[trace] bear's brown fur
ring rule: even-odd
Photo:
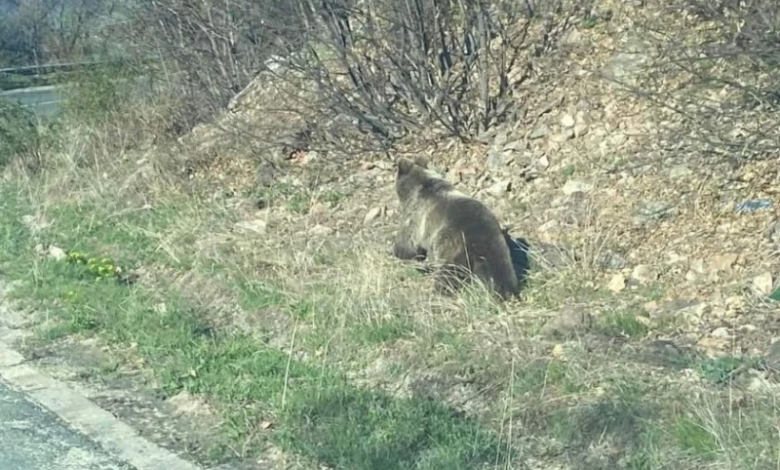
[[[435,283],[437,291],[451,293],[470,277],[474,275],[504,299],[516,294],[519,286],[504,233],[496,217],[483,203],[458,191],[452,184],[429,168],[426,158],[418,157],[414,161],[404,158],[397,162],[396,189],[401,205],[402,224],[395,239],[393,253],[400,259],[427,259],[436,263]]]

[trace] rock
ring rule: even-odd
[[[527,144],[520,140],[511,140],[503,146],[504,153],[509,152],[518,152],[527,149]]]
[[[573,180],[567,180],[562,189],[563,193],[568,196],[576,192],[580,192],[585,193],[590,192],[593,188],[593,184],[588,182]]]
[[[690,168],[684,165],[679,165],[670,169],[669,174],[670,178],[678,178],[690,175],[694,172]]]
[[[644,225],[655,222],[674,217],[677,213],[677,209],[663,202],[654,201],[643,204],[635,213],[633,217],[634,223],[638,225]]]
[[[712,354],[712,352],[721,352],[730,349],[731,345],[731,339],[712,337],[714,336],[705,336],[700,339],[697,343],[697,347],[703,350]]]
[[[587,125],[585,124],[576,124],[573,129],[574,133],[574,137],[579,138],[588,134],[589,129]]]
[[[305,152],[300,162],[302,166],[303,165],[307,165],[318,158],[319,155],[317,151],[311,150],[306,152]]]
[[[651,320],[656,321],[661,321],[672,318],[686,318],[692,320],[697,320],[711,311],[711,307],[706,303],[688,299],[676,299],[664,302],[660,304],[656,302],[649,302],[645,304],[645,308]]]
[[[608,283],[607,287],[611,292],[617,293],[625,289],[626,284],[626,280],[623,274],[618,273],[614,275]]]
[[[537,230],[540,233],[553,231],[555,229],[559,226],[559,222],[556,220],[549,220],[543,224],[538,227]]]
[[[632,271],[631,275],[631,279],[641,284],[645,284],[653,282],[658,279],[658,271],[653,267],[649,265],[641,264],[643,265],[637,265]]]
[[[51,223],[45,220],[42,216],[38,215],[25,215],[21,217],[22,223],[33,233],[42,231],[43,230],[51,225]]]
[[[485,190],[487,192],[495,197],[501,196],[511,191],[511,181],[497,181]]]
[[[573,128],[575,125],[575,120],[573,116],[567,113],[561,119],[561,125],[565,128]]]
[[[765,296],[769,296],[772,292],[774,285],[773,277],[771,272],[766,272],[754,277],[752,280],[752,285],[756,292],[760,295]]]
[[[488,152],[486,164],[487,168],[492,171],[498,171],[504,168],[505,162],[504,155],[502,151],[492,150]]]
[[[314,236],[327,236],[333,233],[333,229],[329,227],[318,224],[309,229],[308,234]]]
[[[610,270],[619,270],[625,268],[627,265],[627,261],[623,255],[613,250],[608,250],[601,251],[597,258],[597,265],[603,269]]]
[[[58,247],[52,245],[48,249],[47,253],[48,257],[56,261],[60,261],[64,260],[67,256],[64,250]]]
[[[574,138],[575,134],[573,129],[569,128],[570,129],[564,129],[561,133],[556,134],[552,137],[552,141],[557,143],[561,143],[573,138]]]
[[[780,339],[771,344],[764,358],[767,368],[775,372],[780,373]]]
[[[776,244],[780,244],[780,220],[772,223],[766,231],[766,236],[769,242]]]
[[[550,319],[544,324],[540,330],[540,334],[546,337],[551,338],[570,337],[591,327],[593,320],[591,315],[587,312],[574,309],[569,309],[561,312],[556,316]]]
[[[266,233],[267,225],[266,221],[262,219],[255,219],[253,220],[243,221],[235,224],[236,227],[243,230],[260,234]]]
[[[544,155],[537,160],[537,165],[543,169],[547,169],[548,168],[550,164],[548,157]],[[780,236],[780,224],[778,224],[779,228],[778,229],[778,233]]]
[[[542,138],[550,135],[551,131],[549,127],[545,125],[539,125],[529,134],[528,138],[531,140]]]
[[[769,381],[765,378],[757,375],[754,375],[750,377],[746,387],[748,390],[754,393],[772,393],[774,396],[777,392],[777,386]]]
[[[493,143],[495,147],[500,148],[507,143],[508,139],[508,134],[507,130],[503,129],[498,131],[497,131],[496,135],[494,139]]]
[[[363,224],[368,224],[372,222],[381,216],[385,209],[385,207],[374,207],[367,212],[364,218]]]
[[[725,339],[731,338],[731,333],[729,329],[725,327],[720,327],[713,330],[710,334],[711,337]]]
[[[718,272],[729,271],[733,265],[737,262],[738,256],[736,253],[727,253],[725,254],[717,255],[713,257],[710,261],[709,266],[709,271],[716,273]]]

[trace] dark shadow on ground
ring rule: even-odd
[[[510,235],[508,229],[504,229],[503,232],[504,238],[510,251],[510,255],[513,267],[521,289],[526,285],[527,278],[530,267],[529,253],[530,251],[530,245],[526,239],[518,237],[514,238]]]

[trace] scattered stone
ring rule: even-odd
[[[544,324],[540,330],[540,334],[549,338],[555,338],[570,337],[591,327],[593,320],[592,316],[587,312],[575,309],[568,309],[561,312],[556,316],[550,319]]]
[[[656,321],[661,321],[673,318],[698,319],[710,312],[711,308],[708,304],[689,299],[682,299],[678,298],[660,303],[654,301],[646,303],[644,307],[651,320]]]
[[[669,173],[670,178],[678,178],[690,175],[694,172],[687,166],[685,165],[679,165],[672,168]]]
[[[754,393],[772,393],[773,395],[777,393],[777,385],[770,382],[764,377],[757,375],[751,375],[748,383],[746,389]]]
[[[329,227],[318,224],[309,229],[308,233],[313,236],[327,236],[333,233],[333,229]]]
[[[732,337],[732,335],[729,329],[725,327],[719,327],[712,331],[710,334],[712,337],[717,338],[727,339]]]
[[[575,120],[573,116],[569,114],[565,114],[561,119],[561,125],[565,128],[573,128],[575,125]]]
[[[307,165],[315,160],[319,157],[319,155],[316,150],[309,150],[308,152],[304,152],[303,157],[302,159],[301,157],[301,165]]]
[[[779,220],[772,223],[766,232],[766,236],[769,241],[776,244],[780,244],[780,220]]]
[[[486,163],[487,168],[492,171],[498,171],[504,168],[505,162],[504,155],[502,151],[494,150],[489,151]]]
[[[713,257],[710,261],[709,266],[709,270],[714,273],[729,271],[732,267],[736,263],[738,259],[738,255],[735,253],[727,253],[725,254],[717,255]]]
[[[363,223],[368,224],[372,222],[378,218],[384,213],[385,207],[375,207],[369,210],[365,215]]]
[[[768,351],[764,358],[767,368],[775,372],[780,373],[780,339],[771,344]]]
[[[539,139],[550,135],[551,131],[549,127],[545,125],[539,125],[529,134],[528,138],[531,140]]]
[[[593,188],[593,184],[588,182],[573,180],[567,180],[562,189],[563,193],[568,196],[576,192],[580,192],[585,193],[590,192]]]
[[[625,289],[626,284],[626,280],[624,275],[619,273],[614,275],[608,283],[607,287],[611,292],[617,293]]]
[[[765,296],[769,296],[772,292],[774,285],[773,277],[771,272],[766,272],[754,277],[752,280],[752,284],[756,292],[760,295]]]
[[[56,261],[60,261],[64,260],[67,256],[65,251],[58,247],[52,245],[48,249],[47,253],[48,257]]]
[[[21,217],[22,223],[33,233],[41,231],[48,227],[51,223],[45,220],[42,216],[38,215],[26,215]]]
[[[508,132],[504,129],[497,131],[495,138],[494,139],[494,146],[499,148],[506,144],[508,140]]]
[[[641,264],[643,265],[637,265],[632,271],[631,275],[631,279],[641,284],[647,284],[655,281],[658,277],[658,271],[653,267],[649,265]]]
[[[633,219],[634,223],[638,225],[644,225],[655,222],[674,217],[677,213],[677,209],[663,202],[654,201],[643,204],[635,213]]]
[[[731,345],[730,339],[721,338],[710,336],[706,336],[699,339],[696,346],[705,351],[715,351],[720,352],[729,349]]]
[[[497,181],[485,190],[487,192],[495,197],[501,196],[511,191],[511,181]]]
[[[579,138],[588,134],[589,129],[587,125],[582,123],[574,126],[574,130],[573,128],[575,138]]]
[[[518,152],[526,149],[527,145],[524,141],[518,140],[512,140],[505,144],[503,148],[504,152]]]
[[[557,143],[561,143],[574,138],[575,134],[573,129],[569,128],[570,129],[565,129],[561,132],[557,134],[552,137],[552,141]]]
[[[551,243],[540,242],[534,244],[531,250],[532,257],[536,260],[539,265],[552,270],[572,264],[572,259],[570,252],[563,246]]]
[[[549,167],[550,163],[548,157],[544,155],[538,159],[537,164],[540,168],[546,169]],[[778,236],[780,239],[780,224],[778,224]]]
[[[208,406],[200,399],[192,395],[187,391],[185,390],[167,399],[167,402],[173,406],[177,415],[188,415],[195,416],[207,412]]]
[[[603,269],[610,270],[619,270],[624,268],[628,265],[626,258],[621,254],[613,250],[605,250],[600,252],[597,258],[597,265]]]
[[[661,340],[653,340],[643,345],[636,351],[635,356],[638,361],[662,367],[666,367],[678,370],[684,369],[693,365],[702,355],[694,348],[679,344],[669,340],[659,339]]]
[[[243,230],[260,234],[266,233],[267,228],[267,224],[265,220],[261,219],[253,219],[255,220],[242,221],[235,224],[236,227]]]

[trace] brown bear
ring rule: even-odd
[[[436,290],[442,293],[452,293],[461,286],[463,282],[475,276],[505,300],[518,293],[519,284],[513,265],[505,233],[494,214],[481,202],[458,191],[451,183],[429,168],[425,157],[418,157],[413,161],[402,157],[398,162],[395,187],[400,201],[402,222],[394,243],[393,255],[401,259],[429,260],[437,265],[434,273]]]

